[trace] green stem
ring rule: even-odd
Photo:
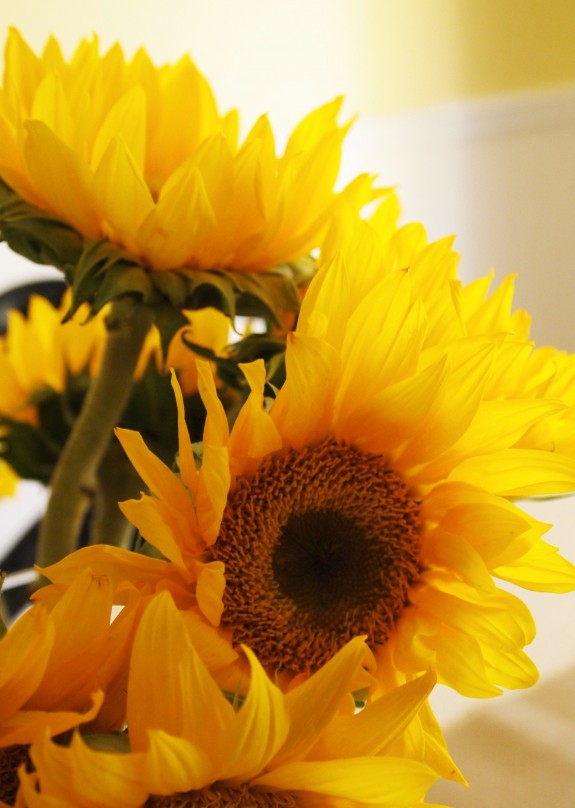
[[[96,475],[111,438],[113,429],[119,422],[131,393],[134,372],[141,349],[152,320],[151,310],[141,305],[127,312],[125,302],[121,300],[113,303],[107,322],[108,337],[100,371],[92,382],[79,415],[57,465],[51,483],[51,494],[40,531],[36,556],[38,566],[49,566],[77,548],[79,535],[85,514],[93,499],[96,488]]]
[[[104,543],[118,547],[129,548],[136,529],[125,517],[118,506],[118,502],[137,497],[142,487],[141,478],[132,465],[118,441],[111,441],[97,473],[97,488],[90,529],[90,544]]]

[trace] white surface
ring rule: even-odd
[[[573,307],[575,299],[575,226],[575,87],[558,90],[528,94],[520,93],[444,105],[408,114],[358,120],[349,134],[344,155],[345,177],[352,177],[360,171],[379,172],[382,184],[397,186],[406,221],[423,221],[432,240],[456,233],[456,248],[461,254],[460,275],[469,280],[495,269],[498,281],[511,273],[517,273],[515,305],[527,309],[533,318],[533,337],[540,343],[550,343],[568,350],[575,350]]]
[[[44,511],[47,499],[47,492],[44,486],[33,481],[20,481],[16,495],[12,498],[0,498],[0,563],[17,543],[20,538],[38,521]]]
[[[4,291],[26,283],[41,280],[63,279],[63,273],[52,267],[32,263],[21,256],[11,251],[5,243],[0,243],[0,293]]]

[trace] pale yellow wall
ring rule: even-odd
[[[157,61],[171,61],[189,51],[216,89],[222,107],[241,106],[248,125],[260,112],[269,111],[280,126],[290,126],[310,109],[342,93],[346,95],[348,112],[362,115],[388,112],[479,94],[575,82],[575,0],[82,0],[0,0],[0,47],[8,25],[17,25],[36,50],[54,32],[69,52],[80,37],[98,33],[104,47],[119,39],[129,54],[143,43]]]
[[[362,98],[366,111],[375,113],[473,96],[562,85],[575,82],[575,0],[367,0],[363,4],[365,39],[363,58],[365,64],[364,75],[375,78]]]

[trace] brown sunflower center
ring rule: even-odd
[[[296,808],[300,803],[293,795],[277,792],[261,792],[244,785],[232,788],[214,786],[196,791],[166,796],[149,796],[144,808]]]
[[[19,785],[19,780],[17,771],[20,765],[24,763],[29,764],[28,751],[28,746],[20,745],[16,745],[0,749],[0,800],[9,805],[13,805],[15,801]]]
[[[253,647],[264,665],[296,672],[318,667],[354,636],[366,634],[371,645],[385,643],[408,599],[409,587],[419,574],[420,523],[419,506],[398,474],[387,466],[380,456],[366,454],[328,438],[319,445],[267,459],[253,477],[240,479],[225,508],[219,538],[210,552],[225,564],[226,583],[223,622],[233,629],[234,641]]]

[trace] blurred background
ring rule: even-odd
[[[571,351],[575,350],[575,4],[570,0],[280,0],[27,0],[0,0],[0,47],[11,24],[17,26],[34,49],[41,50],[49,34],[55,34],[69,56],[80,38],[97,34],[104,50],[118,40],[129,56],[143,44],[156,62],[172,62],[188,51],[213,86],[221,109],[240,108],[244,134],[261,113],[268,112],[280,142],[308,111],[340,94],[345,95],[345,116],[358,117],[346,141],[341,183],[361,171],[379,174],[383,185],[397,185],[406,221],[422,220],[431,239],[456,233],[461,275],[466,281],[495,268],[498,281],[510,273],[518,273],[516,304],[533,315],[533,339]],[[473,703],[440,690],[433,699],[454,755],[474,787],[468,792],[442,785],[432,792],[433,799],[459,806],[571,808],[574,803],[572,779],[575,766],[575,596],[526,595],[541,631],[531,651],[542,672],[542,683],[527,694],[510,694],[489,703]],[[571,500],[533,503],[530,508],[541,520],[558,523],[547,537],[575,561],[575,508]],[[42,507],[44,492],[27,487],[16,501],[0,503],[0,548]],[[46,277],[51,272],[28,264],[0,246],[0,292],[26,278]]]

